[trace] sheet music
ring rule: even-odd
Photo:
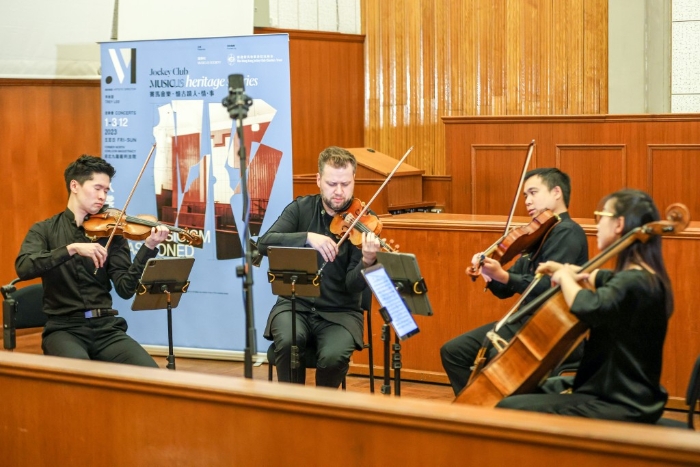
[[[392,320],[391,324],[398,335],[400,339],[404,339],[418,332],[418,327],[416,323],[383,267],[371,267],[363,271],[364,276],[381,306],[385,308]]]

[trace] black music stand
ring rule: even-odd
[[[292,321],[292,334],[290,372],[291,382],[295,383],[299,381],[298,372],[300,366],[299,351],[296,340],[296,297],[320,297],[320,277],[318,273],[317,251],[311,248],[277,247],[268,247],[267,252],[269,262],[268,281],[271,285],[273,294],[290,298],[291,303]]]
[[[167,309],[169,351],[166,368],[175,371],[175,359],[173,349],[172,326],[172,309],[177,307],[182,294],[187,292],[190,283],[188,279],[195,258],[171,258],[157,259],[153,258],[148,260],[139,283],[136,296],[131,309],[135,311],[146,310]]]
[[[395,287],[411,313],[416,315],[433,316],[433,311],[427,296],[428,289],[420,272],[416,258],[414,254],[377,252],[377,263],[382,264],[385,268]],[[381,387],[381,393],[391,395],[390,374],[389,368],[394,369],[394,387],[396,396],[400,396],[401,369],[402,367],[400,338],[395,331],[395,344],[391,345],[391,331],[390,324],[385,313],[381,313],[385,323],[382,328],[381,338],[384,343],[384,363],[385,367],[384,378],[384,383]],[[390,362],[391,349],[393,352]]]

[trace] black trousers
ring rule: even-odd
[[[446,343],[441,347],[440,352],[443,367],[446,372],[456,396],[467,385],[471,372],[471,367],[473,366],[479,350],[482,346],[488,332],[493,330],[497,322],[493,322],[474,329],[454,338]],[[520,329],[521,325],[517,323],[512,325],[507,324],[499,329],[498,335],[509,342],[515,334]],[[487,354],[487,361],[499,352],[490,344]]]
[[[308,351],[316,351],[316,386],[338,388],[348,371],[350,358],[355,348],[355,344],[351,333],[341,325],[327,321],[314,312],[296,312],[296,343],[299,349],[300,365],[297,375],[296,382],[304,384],[305,380],[304,354]],[[291,382],[291,372],[292,318],[292,311],[284,311],[274,317],[270,328],[275,346],[275,365],[279,382]]]
[[[496,407],[522,410],[598,419],[645,423],[655,423],[661,415],[653,417],[648,414],[644,414],[630,407],[605,401],[594,395],[577,393],[568,394],[555,394],[545,393],[517,395],[508,397],[499,402]]]
[[[452,386],[454,392],[457,396],[468,382],[471,372],[471,368],[486,337],[487,332],[493,330],[497,322],[493,322],[483,326],[476,328],[453,339],[444,344],[440,350],[442,363]],[[506,341],[510,341],[524,323],[515,323],[513,324],[506,324],[500,328],[497,334]],[[583,354],[583,342],[565,359],[561,366],[576,367]],[[489,343],[486,363],[498,353],[497,349]],[[553,374],[559,374],[556,368]]]
[[[122,363],[148,367],[159,368],[151,356],[134,340],[126,334],[128,326],[123,318],[114,316],[94,318],[51,316],[46,324],[42,336],[42,347],[44,354],[72,358]]]

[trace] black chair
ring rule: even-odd
[[[41,283],[31,285],[18,289],[15,286],[21,279],[14,279],[11,283],[1,287],[3,299],[3,347],[7,350],[12,350],[16,348],[16,329],[43,327],[47,320],[47,316],[43,311],[43,287]]]
[[[694,430],[694,416],[697,403],[700,396],[700,356],[698,356],[694,365],[686,393],[685,403],[689,406],[687,419],[687,423],[672,419],[662,418],[657,422],[657,425],[684,428]]]
[[[370,289],[366,288],[362,293],[361,307],[365,313],[365,320],[367,324],[368,342],[363,344],[363,348],[368,349],[369,374],[370,384],[370,392],[374,394],[374,375],[373,354],[372,335],[371,316],[372,294]],[[304,368],[316,368],[317,362],[315,349],[313,346],[309,346],[304,354]],[[268,380],[272,382],[273,376],[273,371],[272,369],[275,364],[275,346],[273,342],[268,348],[267,352],[268,368]],[[346,378],[343,378],[341,386],[344,391],[346,388]]]

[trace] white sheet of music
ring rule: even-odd
[[[381,306],[385,308],[392,320],[391,324],[399,337],[402,340],[418,332],[418,327],[410,312],[403,301],[383,266],[378,265],[363,270],[363,275]]]

